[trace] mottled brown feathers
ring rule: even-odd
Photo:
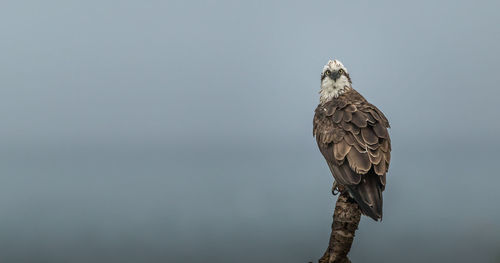
[[[334,152],[334,159],[327,159],[327,161],[334,163],[342,162],[346,156],[350,159],[350,166],[359,173],[364,174],[372,167],[379,165],[382,160],[386,163],[379,166],[376,172],[379,176],[385,174],[390,160],[390,139],[387,130],[389,124],[385,116],[376,107],[369,103],[358,93],[352,89],[337,98],[317,107],[314,119],[314,125],[313,134],[316,136],[320,149],[326,149],[329,144],[333,144],[331,147]]]
[[[385,176],[389,168],[391,146],[388,132],[389,122],[382,112],[373,105],[369,103],[355,89],[350,89],[339,97],[320,105],[316,108],[313,125],[313,134],[316,138],[320,150],[327,162],[335,178],[340,184],[344,185],[351,191],[359,191],[353,194],[362,200],[356,200],[365,214],[369,214],[373,219],[381,218],[381,192],[385,187]],[[380,204],[368,204],[377,199],[380,194]],[[378,178],[378,188],[370,189],[376,185],[373,178]],[[371,177],[369,185],[361,185],[368,178]]]

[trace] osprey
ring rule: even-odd
[[[346,191],[349,195],[359,206],[361,212],[377,221],[382,218],[382,194],[386,184],[386,175],[390,161],[391,144],[388,132],[389,122],[382,112],[376,107],[368,102],[362,95],[352,88],[352,82],[347,70],[339,60],[331,60],[324,66],[321,76],[320,102],[315,111],[313,123],[313,134],[316,138],[319,149],[326,161],[335,180],[332,190],[334,194],[336,190],[342,192]]]

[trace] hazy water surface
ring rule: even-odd
[[[202,145],[189,149],[172,145],[75,145],[13,149],[3,156],[2,166],[3,182],[0,188],[0,206],[2,213],[0,243],[4,250],[0,257],[5,262],[39,261],[48,262],[235,262],[305,262],[318,259],[327,243],[334,201],[329,192],[332,179],[311,138],[311,145],[298,146],[274,144],[262,145]],[[352,259],[361,262],[497,262],[500,245],[500,210],[492,206],[500,197],[495,185],[500,181],[496,175],[487,173],[495,168],[495,147],[482,147],[477,160],[471,163],[466,152],[457,146],[443,147],[422,144],[418,148],[395,145],[393,161],[385,194],[384,220],[379,224],[363,217],[352,251]]]

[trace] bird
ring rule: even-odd
[[[320,101],[315,110],[313,122],[313,133],[320,151],[324,158],[334,178],[332,193],[347,192],[350,198],[356,202],[363,214],[377,221],[382,220],[383,210],[383,200],[382,193],[385,189],[386,183],[386,177],[389,167],[391,155],[391,142],[388,130],[390,126],[386,117],[377,107],[370,103],[358,92],[352,86],[351,78],[345,66],[338,59],[330,60],[323,68],[321,75]]]

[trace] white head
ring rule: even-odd
[[[337,60],[329,60],[327,64],[324,67],[321,76],[320,102],[324,103],[331,100],[331,99],[336,98],[348,90],[352,88],[351,83],[352,83],[347,70],[341,62]]]

